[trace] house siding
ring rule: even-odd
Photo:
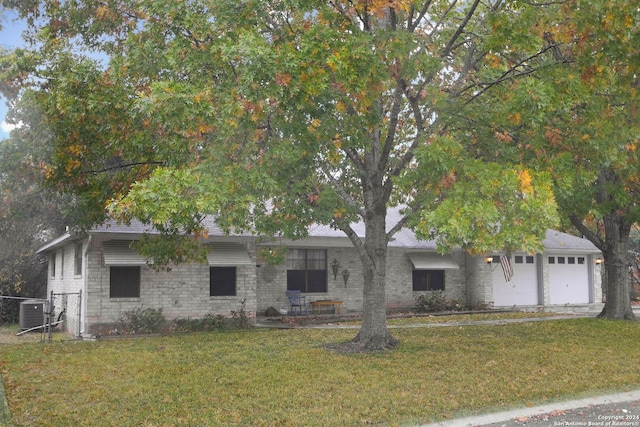
[[[53,305],[52,316],[52,321],[56,321],[60,316],[64,322],[60,328],[76,336],[80,335],[82,326],[79,324],[80,316],[80,310],[82,309],[81,294],[83,287],[85,272],[83,262],[83,270],[81,275],[75,275],[74,263],[75,261],[74,253],[75,249],[75,244],[62,247],[55,251],[55,269],[51,264],[49,267],[47,289],[49,299],[53,294],[52,305]],[[55,271],[55,275],[51,274]]]

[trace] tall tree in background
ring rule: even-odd
[[[538,250],[546,229],[558,221],[548,176],[529,169],[526,163],[508,167],[473,154],[473,140],[466,139],[460,109],[471,106],[502,82],[530,74],[551,57],[549,47],[535,30],[540,16],[554,11],[519,1],[304,0],[256,1],[217,0],[169,1],[89,0],[72,2],[17,2],[16,7],[30,20],[33,38],[41,43],[37,55],[22,55],[4,77],[10,84],[31,91],[37,100],[56,148],[54,161],[45,168],[50,181],[78,194],[90,223],[104,219],[106,205],[111,215],[126,221],[134,217],[154,225],[177,244],[194,241],[180,238],[180,232],[205,233],[200,224],[203,215],[212,213],[226,230],[250,229],[267,236],[305,237],[308,225],[319,222],[344,231],[358,252],[364,271],[364,322],[353,344],[368,351],[393,347],[397,341],[387,330],[385,288],[387,245],[397,231],[411,225],[423,236],[436,237],[443,251],[455,244],[477,253],[498,249]],[[160,253],[164,245],[150,251],[166,260],[183,261],[183,250]],[[396,224],[387,224],[387,209],[400,207],[404,217]],[[364,221],[366,239],[357,236],[350,224]],[[490,66],[500,56],[509,67],[498,74]],[[499,150],[503,142],[494,136],[482,142]]]
[[[549,172],[554,180],[554,193],[566,222],[598,247],[604,254],[606,304],[600,316],[613,319],[634,319],[630,301],[629,270],[630,230],[640,219],[640,153],[638,149],[640,127],[638,118],[640,77],[640,9],[635,1],[571,1],[564,2],[555,24],[540,26],[537,30],[553,53],[555,61],[535,76],[514,82],[493,93],[493,102],[487,101],[485,112],[493,117],[493,123],[484,132],[499,134],[505,146],[499,153],[489,147],[482,152],[488,160],[501,159],[515,164],[523,162]]]
[[[6,296],[35,297],[44,297],[46,292],[47,274],[47,265],[44,259],[36,254],[37,249],[64,230],[65,222],[62,207],[68,204],[61,201],[66,198],[44,188],[41,171],[42,163],[50,152],[47,148],[46,140],[28,140],[27,135],[35,136],[36,133],[26,132],[26,128],[12,131],[10,138],[0,141],[0,242],[0,294]],[[16,322],[18,318],[18,300],[3,299],[0,303],[0,322]],[[28,112],[15,110],[16,118],[26,120]],[[38,123],[36,117],[32,115],[27,121],[32,124]],[[28,105],[27,99],[23,99],[23,105]]]

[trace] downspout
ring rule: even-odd
[[[78,329],[78,333],[81,337],[88,330],[88,326],[86,323],[86,309],[87,305],[86,301],[87,295],[87,284],[89,276],[88,255],[89,251],[92,241],[92,236],[90,233],[87,240],[87,245],[84,252],[83,257],[83,274],[82,287],[80,295],[78,296],[81,307],[79,307]],[[84,304],[82,301],[83,297],[85,299]]]

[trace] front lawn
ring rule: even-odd
[[[187,426],[249,425],[254,426],[412,425],[490,410],[529,405],[602,392],[617,391],[640,387],[640,372],[635,355],[640,354],[640,323],[579,319],[515,324],[396,329],[392,331],[403,343],[394,353],[335,355],[323,346],[353,338],[354,330],[326,329],[257,330],[245,332],[202,333],[164,337],[0,346],[0,365],[9,404],[16,425],[77,426]]]

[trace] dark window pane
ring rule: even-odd
[[[558,263],[559,264],[565,264],[565,257],[557,257]]]
[[[112,266],[110,269],[110,298],[136,298],[140,297],[140,266]]]
[[[74,262],[74,275],[78,276],[82,274],[82,243],[78,243],[75,245]]]
[[[584,264],[585,262],[585,258],[583,257],[578,257],[578,264]]]
[[[307,292],[327,292],[327,270],[309,270],[307,273]]]
[[[413,291],[444,290],[444,270],[413,270]]]
[[[527,256],[526,259],[526,263],[529,264],[533,264],[534,262],[534,257],[532,256]]]
[[[548,263],[551,264],[555,264],[555,257],[549,257],[548,259]]]
[[[568,257],[568,264],[575,264],[575,257]]]
[[[302,270],[287,270],[287,290],[299,290],[302,292],[306,292],[306,271]]]
[[[520,264],[524,263],[523,262],[523,256],[519,256],[517,255],[513,257],[515,258],[514,259],[515,263]]]
[[[210,296],[236,296],[236,267],[210,267]]]
[[[309,270],[326,270],[326,250],[307,250],[307,264],[306,268]]]

